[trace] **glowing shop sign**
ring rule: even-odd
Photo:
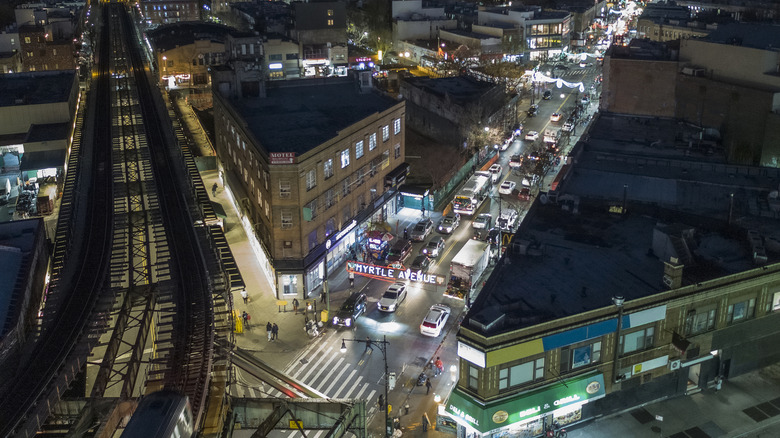
[[[387,281],[394,281],[398,280],[405,281],[436,285],[445,285],[445,277],[433,274],[428,274],[421,271],[414,271],[410,269],[401,269],[392,267],[375,265],[354,261],[347,261],[347,272]]]
[[[450,404],[449,408],[451,412],[455,413],[456,415],[462,419],[463,419],[476,426],[479,426],[479,422],[478,420],[467,413],[463,411],[454,405]]]

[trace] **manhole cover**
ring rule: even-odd
[[[307,364],[308,362],[308,360],[304,358],[305,359],[301,359],[300,362],[302,364]]]

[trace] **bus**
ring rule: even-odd
[[[473,215],[488,195],[491,185],[491,176],[489,172],[479,171],[474,174],[464,185],[454,198],[452,202],[454,212],[463,215]]]

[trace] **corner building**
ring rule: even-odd
[[[261,264],[276,286],[276,295],[278,299],[306,298],[318,293],[326,276],[344,262],[352,249],[356,249],[369,222],[382,222],[395,211],[392,184],[386,182],[388,174],[406,169],[404,131],[405,104],[375,93],[364,81],[362,88],[352,77],[294,81],[274,81],[262,85],[260,97],[239,97],[240,93],[231,93],[231,85],[215,77],[214,92],[216,150],[223,183],[228,186],[240,211],[245,228],[251,228],[257,238]]]

